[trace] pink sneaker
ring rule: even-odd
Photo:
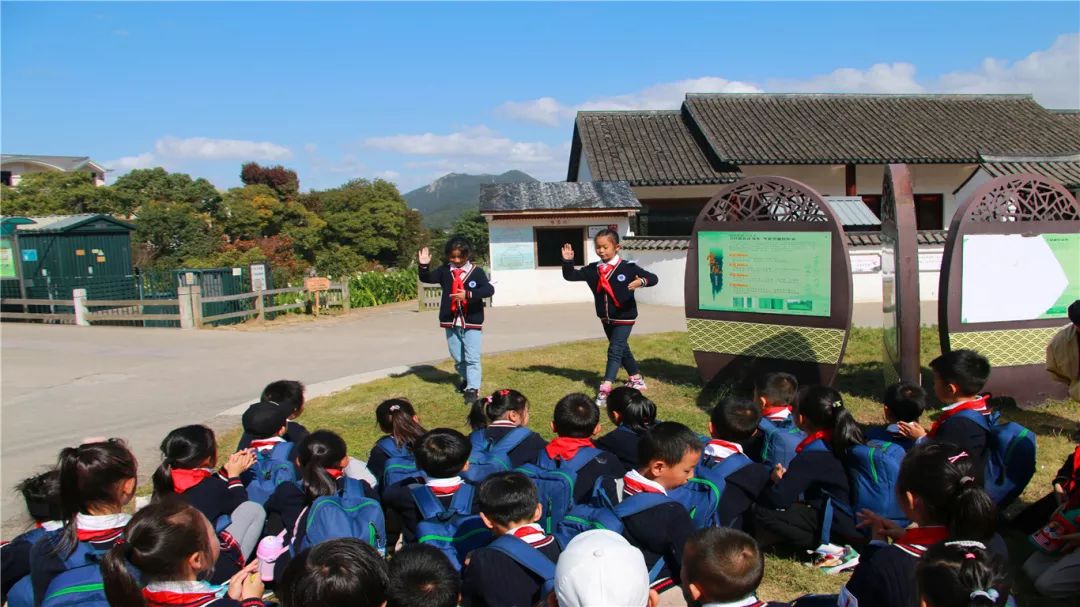
[[[629,377],[624,386],[631,388],[636,389],[643,392],[647,390],[647,386],[641,374],[633,375]]]
[[[598,407],[605,407],[608,396],[613,388],[612,383],[608,381],[604,381],[599,387],[596,399],[596,403]]]

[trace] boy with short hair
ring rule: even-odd
[[[287,429],[284,437],[286,441],[298,444],[310,433],[304,426],[293,420],[302,414],[305,400],[304,395],[305,387],[303,383],[293,380],[277,380],[267,385],[261,394],[260,402],[276,405],[285,411],[287,416]],[[237,451],[248,449],[253,438],[246,430],[241,436],[238,443]]]
[[[416,540],[415,529],[422,518],[419,507],[412,494],[412,487],[421,484],[429,488],[444,508],[449,508],[455,495],[465,482],[460,475],[468,466],[468,459],[471,452],[471,446],[467,438],[457,430],[446,428],[437,428],[427,432],[416,441],[413,451],[418,469],[426,474],[426,478],[411,478],[386,488],[383,498],[384,506],[401,516],[404,538],[411,542]]]
[[[573,393],[562,398],[555,406],[551,427],[557,436],[545,448],[545,453],[551,460],[565,462],[572,460],[582,448],[596,448],[591,438],[600,433],[600,411],[594,400],[581,393]],[[579,468],[574,485],[574,503],[586,503],[591,496],[597,480],[602,477],[615,479],[623,476],[625,470],[616,455],[602,451],[589,462]]]
[[[980,484],[982,478],[988,442],[988,433],[985,426],[966,416],[977,414],[986,414],[989,395],[979,395],[990,375],[991,366],[986,358],[974,351],[962,349],[950,351],[932,360],[929,365],[933,372],[935,396],[945,405],[929,430],[924,429],[919,422],[898,422],[899,431],[905,436],[919,442],[927,438],[956,445],[975,460]]]
[[[389,564],[389,578],[386,591],[386,607],[456,607],[459,603],[461,587],[461,577],[441,551],[431,546],[417,544],[405,546],[395,553]]]
[[[253,449],[257,457],[255,465],[240,474],[240,480],[249,492],[249,498],[263,503],[269,494],[259,498],[252,497],[252,484],[257,478],[257,471],[262,463],[269,461],[294,462],[293,454],[296,443],[286,440],[285,436],[287,428],[288,413],[284,408],[272,403],[261,401],[249,406],[241,418],[244,433],[251,438],[246,448]],[[279,451],[274,450],[283,444]]]
[[[752,437],[743,442],[747,454],[755,461],[773,465],[777,463],[788,465],[792,456],[793,443],[797,444],[803,437],[797,430],[792,415],[792,406],[798,392],[799,385],[795,375],[782,372],[771,372],[758,376],[754,382],[753,403],[761,412],[758,428]],[[778,435],[779,444],[774,446],[769,443],[771,435]]]
[[[753,506],[758,496],[770,481],[770,468],[766,465],[752,461],[744,454],[743,445],[756,433],[761,413],[754,402],[743,397],[730,396],[719,403],[712,411],[709,424],[711,439],[704,447],[701,466],[711,470],[731,458],[744,460],[744,465],[725,475],[725,486],[717,512],[723,525],[742,529],[744,522],[743,515]]]
[[[762,408],[762,418],[766,419],[775,423],[794,423],[791,419],[792,404],[798,392],[799,384],[794,375],[782,372],[772,372],[761,376],[755,381],[754,400]]]
[[[510,536],[520,545],[516,548],[548,560],[553,577],[560,550],[553,536],[547,535],[539,524],[542,511],[535,486],[526,476],[518,472],[506,472],[493,475],[481,483],[477,496],[477,508],[484,523],[496,537]],[[510,543],[506,540],[496,539],[494,544],[474,551],[464,573],[464,587],[465,603],[475,606],[534,605],[545,598],[542,591],[546,579],[501,549],[499,542]]]
[[[782,606],[788,603],[761,602],[756,596],[756,591],[762,580],[764,572],[764,557],[754,539],[741,531],[720,527],[697,530],[687,541],[684,548],[684,565],[681,578],[683,595],[688,605],[694,607],[709,605],[735,605],[749,607]]]
[[[638,460],[642,463],[640,467],[627,473],[621,480],[620,502],[642,493],[650,493],[668,495],[670,491],[687,483],[693,476],[703,450],[702,442],[691,429],[677,422],[661,422],[644,434],[640,443]],[[650,571],[663,559],[659,574],[653,577],[651,587],[660,594],[676,586],[682,561],[682,548],[694,528],[688,512],[680,503],[670,500],[624,518],[624,534],[630,543],[641,550]]]
[[[884,441],[896,444],[906,451],[914,445],[914,441],[901,433],[898,423],[902,422],[909,423],[918,422],[926,406],[926,394],[920,385],[905,381],[901,381],[887,387],[883,399],[883,412],[888,425],[883,427],[877,426],[869,428],[866,433],[866,439]]]

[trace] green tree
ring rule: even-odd
[[[151,201],[173,203],[187,203],[199,212],[213,214],[217,211],[222,199],[221,194],[210,182],[203,178],[193,179],[185,173],[169,173],[160,167],[149,169],[136,169],[118,178],[112,187],[117,191],[130,197],[134,202],[135,213],[141,205]]]
[[[142,205],[135,223],[136,227],[133,238],[144,250],[149,261],[148,265],[163,267],[181,267],[187,259],[208,257],[219,248],[222,242],[220,230],[209,224],[205,215],[199,213],[190,205],[151,201]]]
[[[227,191],[222,198],[222,202],[214,216],[225,234],[232,240],[250,240],[258,237],[276,235],[280,231],[283,218],[285,205],[271,188],[265,185],[248,185],[243,187],[233,188]]]
[[[450,235],[463,237],[473,245],[474,258],[482,261],[487,259],[489,248],[489,232],[487,222],[477,210],[470,210],[459,216],[454,223],[450,231]]]
[[[394,184],[381,179],[373,180],[358,179],[349,182],[341,187],[319,193],[318,198],[321,214],[327,225],[324,230],[323,248],[328,251],[321,256],[325,260],[328,254],[333,254],[334,258],[348,261],[358,259],[338,251],[338,247],[344,247],[367,259],[389,266],[401,258],[405,249],[417,241],[418,223],[409,219],[409,209]]]
[[[123,196],[106,186],[95,186],[92,173],[87,172],[70,172],[48,171],[25,174],[16,187],[4,187],[2,194],[4,215],[36,216],[87,213],[126,214]]]
[[[299,180],[296,172],[280,165],[265,167],[254,162],[249,162],[241,166],[241,180],[246,185],[265,185],[273,189],[281,200],[295,200],[299,191]]]

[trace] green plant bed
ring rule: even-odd
[[[341,393],[310,401],[300,421],[311,430],[325,428],[338,432],[348,441],[352,455],[365,460],[373,443],[381,434],[374,420],[374,408],[387,397],[404,396],[416,405],[424,427],[453,427],[467,432],[466,409],[454,388],[457,379],[448,360],[433,366],[418,366],[406,374],[359,385]],[[569,392],[593,393],[600,379],[607,343],[601,340],[590,340],[483,357],[485,391],[515,387],[530,399],[530,427],[549,439],[552,409],[557,400]],[[708,411],[714,403],[702,395],[702,386],[684,333],[669,333],[631,338],[633,349],[649,385],[648,395],[658,405],[662,419],[679,421],[705,433]],[[1005,415],[1037,432],[1039,449],[1037,474],[1021,499],[1025,505],[1047,493],[1051,479],[1075,445],[1069,438],[1080,420],[1080,413],[1074,403],[1050,402],[1031,410],[1008,410]],[[884,387],[881,359],[881,330],[854,329],[836,385],[844,394],[846,405],[861,423],[882,423],[880,397]],[[792,560],[767,557],[766,573],[760,598],[786,601],[810,592],[836,592],[848,576],[827,576]],[[928,362],[939,352],[936,329],[923,329],[923,362]],[[223,450],[235,445],[239,431],[221,439]],[[1028,597],[1021,596],[1021,605],[1038,605]],[[606,419],[602,419],[602,433],[612,428]]]

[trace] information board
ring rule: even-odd
[[[491,227],[490,232],[490,238],[492,270],[533,270],[536,266],[533,227]]]
[[[1060,233],[1029,236],[1017,234],[967,234],[962,239],[962,276],[961,323],[976,323],[1067,318],[1067,306],[1080,297],[1080,233]]]
[[[17,273],[14,254],[11,241],[6,237],[0,239],[0,278],[17,278]]]
[[[828,317],[831,313],[831,232],[746,232],[702,231],[697,233],[699,306],[703,310]]]

